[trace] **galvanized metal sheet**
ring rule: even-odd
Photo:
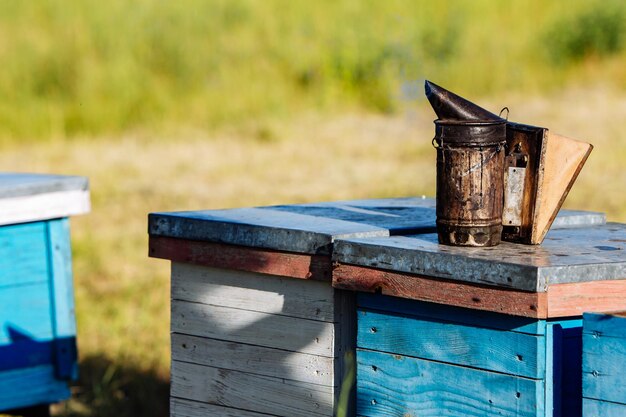
[[[153,235],[223,243],[293,252],[313,254],[330,254],[331,244],[336,238],[349,237],[389,236],[390,234],[434,232],[435,228],[434,200],[417,198],[415,199],[403,199],[399,205],[397,201],[381,200],[371,200],[366,203],[362,201],[297,205],[170,213],[154,213],[149,216],[149,233]]]
[[[149,233],[153,235],[222,243],[292,252],[313,254],[318,253],[329,254],[333,240],[340,238],[432,233],[436,230],[435,200],[428,198],[397,198],[327,202],[308,204],[217,210],[163,213],[152,213],[149,218]],[[604,222],[604,217],[601,213],[563,212],[556,219],[554,227],[567,227]]]
[[[626,224],[610,223],[594,227],[551,230],[541,246],[526,246],[505,242],[496,247],[481,248],[456,247],[439,245],[435,234],[362,239],[340,239],[335,242],[333,259],[338,262],[379,268],[468,282],[512,288],[522,290],[544,292],[549,284],[619,279],[626,279]]]

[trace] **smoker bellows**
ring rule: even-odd
[[[440,243],[465,246],[494,246],[502,240],[527,244],[540,244],[544,238],[593,147],[589,144],[554,134],[546,128],[510,122],[431,82],[425,81],[425,92],[438,118],[435,122],[436,130],[433,144],[437,149],[437,229]]]

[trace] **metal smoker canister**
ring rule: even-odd
[[[437,185],[436,200],[437,227],[439,243],[460,246],[494,246],[500,243],[502,230],[504,151],[506,136],[506,120],[477,121],[473,120],[435,120],[436,131],[433,143],[437,150]]]

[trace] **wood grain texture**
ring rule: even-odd
[[[209,416],[214,417],[266,417],[270,415],[233,408],[220,406],[189,400],[172,397],[170,400],[170,417],[205,417]]]
[[[357,354],[358,369],[357,390],[357,415],[366,417],[405,416],[436,417],[451,416],[483,417],[488,416],[543,417],[545,411],[543,407],[544,381],[528,379],[401,356],[358,349]]]
[[[583,417],[622,417],[626,416],[626,404],[612,403],[610,402],[587,398],[582,398],[583,408]]]
[[[534,215],[532,227],[532,238],[530,243],[538,245],[542,242],[572,186],[593,148],[590,144],[565,137],[546,130],[544,138],[543,148],[545,148],[541,155],[540,168],[538,173]]]
[[[10,344],[16,339],[50,340],[53,336],[53,318],[51,313],[50,286],[48,282],[42,282],[20,286],[8,287],[0,290],[0,346]]]
[[[583,323],[583,362],[582,366],[583,380],[583,397],[618,403],[626,405],[626,386],[623,379],[626,374],[626,332],[626,318],[616,315],[591,313],[584,315]]]
[[[48,257],[51,273],[51,279],[53,314],[53,329],[54,335],[56,375],[58,379],[73,380],[78,378],[77,350],[75,342],[76,328],[71,250],[69,220],[65,218],[47,222],[49,249]]]
[[[90,211],[90,199],[88,190],[70,190],[41,194],[12,197],[0,199],[0,225],[30,222],[44,220],[67,217],[86,213]]]
[[[48,281],[49,267],[47,260],[47,229],[45,221],[25,224],[11,225],[0,227],[0,291],[7,286],[20,285]]]
[[[549,286],[547,294],[548,313],[548,317],[557,317],[582,316],[584,312],[596,312],[622,310],[626,309],[626,279],[622,280],[594,281],[578,283],[558,284]]]
[[[330,357],[337,356],[337,348],[335,335],[336,324],[311,320],[305,320],[286,316],[239,309],[173,300],[171,323],[173,332],[255,345]]]
[[[464,325],[458,323],[419,318],[373,311],[358,310],[358,328],[357,347],[362,348],[475,368],[538,379],[544,379],[546,370],[546,354],[545,337]]]
[[[329,416],[333,414],[334,394],[334,388],[313,384],[234,371],[174,361],[172,365],[172,382],[171,393],[173,397],[188,399],[201,402],[286,417],[301,416]]]
[[[459,324],[490,329],[502,330],[533,335],[545,335],[546,329],[546,321],[532,318],[501,314],[486,311],[464,308],[441,304],[425,302],[402,298],[361,292],[357,294],[357,304],[359,308],[400,314],[428,320],[434,320],[459,323]]]
[[[66,382],[55,379],[54,374],[54,367],[51,365],[43,365],[41,366],[0,372],[0,411],[7,410],[41,404],[46,404],[53,403],[70,398],[70,391]]]
[[[172,262],[172,299],[271,313],[314,320],[331,322],[335,321],[335,290],[326,282],[296,280],[279,276],[213,268],[177,262]]]
[[[398,297],[494,312],[526,317],[539,318],[547,317],[547,306],[544,293],[538,293],[519,291],[441,279],[435,279],[413,274],[399,273],[384,270],[343,264],[335,266],[333,273],[333,287],[341,289],[364,292],[379,293]]]
[[[287,352],[282,350],[219,340],[185,335],[174,333],[172,337],[172,360],[191,363],[273,377],[294,380],[328,386],[336,385],[334,364],[342,358],[331,358],[297,352]]]
[[[269,274],[294,278],[330,281],[331,277],[331,264],[329,256],[292,253],[216,243],[195,241],[168,237],[150,236],[149,247],[149,255],[156,258],[167,259],[177,262],[182,262],[211,267]]]

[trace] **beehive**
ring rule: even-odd
[[[242,416],[270,415],[283,416],[331,416],[338,403],[343,383],[346,403],[350,404],[350,386],[355,383],[345,376],[346,362],[345,353],[355,350],[356,314],[355,293],[331,287],[333,245],[338,239],[380,237],[411,233],[431,233],[435,231],[434,201],[430,199],[385,199],[334,202],[302,205],[152,214],[149,219],[150,256],[172,261],[172,369],[171,414],[176,417],[205,415]],[[556,227],[591,222],[604,223],[603,215],[595,213],[568,212],[559,218]]]
[[[69,216],[84,213],[89,210],[88,182],[85,178],[48,175],[1,173],[0,178],[0,412],[12,409],[42,406],[68,398],[70,394],[69,382],[77,376],[76,334],[74,312]]]
[[[550,232],[542,246],[530,247],[504,242],[495,248],[485,249],[440,246],[435,234],[349,239],[335,241],[333,284],[337,288],[368,293],[358,296],[357,376],[357,416],[564,416],[581,416],[582,398],[581,358],[582,354],[582,312],[626,308],[626,260],[623,256],[626,225],[608,224],[588,228],[557,229]]]

